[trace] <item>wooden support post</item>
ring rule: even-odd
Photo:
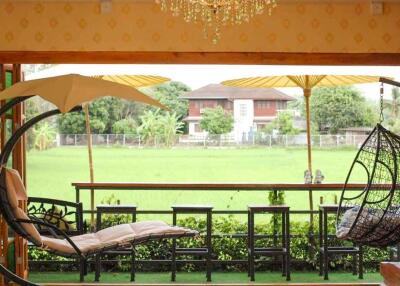
[[[17,275],[23,278],[27,278],[28,274],[28,248],[27,241],[18,235],[15,235],[15,250],[16,272]],[[24,135],[16,145],[13,151],[12,158],[12,167],[18,171],[26,187],[26,168],[25,137]],[[13,108],[12,123],[12,131],[13,133],[17,130],[23,125],[24,121],[24,104],[22,103],[17,105]],[[12,67],[12,84],[19,83],[22,79],[22,72],[20,64],[14,64]],[[19,201],[19,207],[25,211],[27,206],[27,201]]]
[[[0,214],[0,263],[7,267],[8,267],[7,262],[8,240],[8,227],[6,222]],[[1,129],[0,134],[0,146],[2,152],[5,140],[5,116],[2,116],[0,126]],[[4,64],[0,64],[0,91],[4,89],[6,85],[6,81],[5,66]],[[0,280],[0,285],[4,285],[5,283],[4,279],[1,275]],[[5,101],[0,101],[0,106],[3,106],[5,103]]]

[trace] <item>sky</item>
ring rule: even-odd
[[[127,74],[157,75],[166,77],[172,80],[182,82],[194,89],[213,83],[219,83],[225,80],[247,77],[259,76],[282,75],[289,74],[293,75],[308,74],[314,74],[375,75],[394,78],[396,80],[400,81],[400,66],[391,67],[379,66],[300,66],[252,65],[126,65],[116,65],[62,64],[27,76],[27,80],[73,73],[78,73],[82,75]],[[379,100],[379,83],[375,84],[364,84],[355,86],[362,92],[364,96],[371,100]],[[301,95],[302,91],[298,88],[280,88],[278,89],[290,95]],[[385,97],[389,99],[391,87],[385,87]]]

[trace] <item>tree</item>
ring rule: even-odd
[[[171,112],[175,112],[179,120],[186,116],[188,111],[188,101],[180,98],[180,96],[192,90],[184,83],[173,81],[167,83],[148,88],[140,89],[145,93],[151,96],[169,108]]]
[[[112,126],[110,122],[110,118],[114,118],[112,113],[114,109],[118,109],[116,107],[114,108],[111,103],[115,103],[115,101],[109,101],[109,98],[102,98],[104,99],[97,100],[91,103],[89,107],[90,121],[90,125],[92,133],[104,133],[102,132],[110,133]],[[63,115],[58,118],[58,122],[59,132],[63,134],[82,134],[86,133],[85,116],[83,112],[74,112],[72,113],[68,113]]]
[[[159,109],[155,110],[155,111],[151,110],[145,111],[143,115],[140,118],[142,123],[141,124],[138,129],[138,133],[142,136],[141,137],[146,143],[147,144],[153,141],[153,144],[156,145],[157,135],[161,134],[160,133],[159,111]]]
[[[233,117],[230,113],[226,112],[220,105],[215,108],[206,108],[203,113],[202,120],[201,118],[200,124],[201,128],[211,134],[223,134],[231,132],[233,128]]]
[[[398,119],[400,114],[400,90],[398,87],[394,87],[391,91],[391,100],[385,100],[383,105],[384,109],[390,109],[392,119]]]
[[[50,126],[48,122],[44,122],[44,123],[40,125],[35,129],[34,128],[35,142],[35,146],[39,151],[46,150],[51,147],[51,146],[54,141],[56,136],[56,132],[54,128]]]
[[[366,102],[365,98],[361,95],[359,91],[352,87],[323,87],[314,89],[310,99],[311,113],[311,120],[317,124],[319,129],[328,129],[330,133],[336,133],[341,128],[351,127],[372,126],[377,119],[377,115],[372,106]]]
[[[147,145],[152,142],[156,146],[158,138],[158,143],[164,142],[167,147],[171,147],[175,141],[177,134],[182,133],[181,129],[184,123],[178,120],[178,116],[174,113],[169,112],[162,114],[159,109],[155,111],[150,110],[146,111],[141,118],[142,124],[138,127],[138,132]]]
[[[182,133],[182,131],[181,130],[184,124],[181,120],[180,122],[177,115],[175,112],[173,113],[168,112],[164,115],[160,116],[159,123],[161,125],[160,128],[164,142],[165,143],[167,147],[171,147],[175,141],[176,137],[176,135]]]
[[[137,122],[131,117],[127,117],[127,118],[116,121],[113,125],[112,129],[113,133],[118,134],[135,134],[137,129]]]
[[[299,133],[301,131],[300,130],[294,127],[293,124],[293,116],[290,112],[286,111],[282,111],[284,112],[279,112],[277,117],[269,124],[265,127],[263,131],[267,133],[272,133],[272,130],[278,130],[279,134],[295,135]]]

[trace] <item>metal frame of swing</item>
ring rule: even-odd
[[[61,113],[58,108],[41,114],[31,119],[14,132],[5,145],[3,151],[0,155],[0,212],[11,228],[22,237],[33,243],[37,248],[42,246],[29,235],[21,224],[26,223],[37,225],[47,228],[52,235],[57,238],[61,236],[71,245],[76,252],[75,254],[68,254],[48,249],[46,250],[60,256],[81,259],[80,267],[85,267],[87,261],[90,257],[108,250],[115,248],[115,246],[110,246],[101,248],[94,251],[83,254],[77,246],[65,232],[53,225],[31,216],[29,220],[19,219],[15,218],[8,201],[5,176],[5,167],[14,147],[26,131],[34,125],[44,119]],[[166,235],[150,235],[140,239],[132,240],[130,243],[132,246],[145,243],[151,240],[158,240],[171,238],[192,237],[196,235],[196,231],[183,233],[179,235],[174,234]],[[2,275],[11,281],[23,286],[39,286],[39,285],[26,280],[18,276],[6,268],[0,262],[0,275]],[[11,100],[4,105],[0,110],[0,116],[17,104],[21,103],[32,96],[28,97],[19,97]],[[68,112],[77,112],[82,110],[82,106],[77,106]],[[82,281],[86,273],[86,269],[81,269],[80,281]]]

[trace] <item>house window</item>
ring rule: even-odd
[[[240,116],[242,117],[246,117],[247,115],[247,105],[245,104],[240,104],[239,108]]]
[[[195,133],[196,132],[203,132],[203,131],[199,123],[195,123],[194,126]]]
[[[286,102],[284,101],[277,101],[276,104],[278,110],[281,110],[286,109]]]
[[[270,107],[270,102],[268,101],[257,101],[256,104],[257,109],[266,109]]]

